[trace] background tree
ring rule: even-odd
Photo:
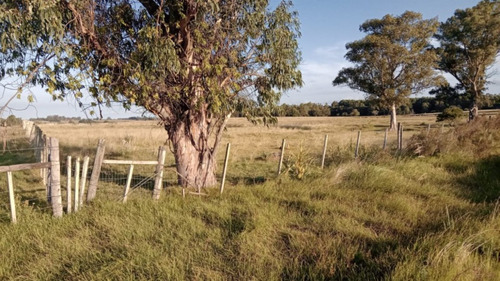
[[[282,91],[302,85],[301,73],[297,69],[300,59],[297,40],[300,35],[297,13],[291,11],[292,1],[283,1],[273,10],[268,10],[268,0],[176,0],[172,1],[154,0],[94,0],[66,1],[48,1],[57,13],[54,25],[67,28],[57,37],[40,35],[37,40],[46,44],[58,43],[63,49],[55,54],[37,82],[45,86],[55,97],[62,98],[71,93],[79,97],[84,94],[83,87],[96,99],[94,105],[108,104],[114,101],[122,101],[126,108],[135,105],[145,108],[159,118],[168,134],[176,162],[179,184],[198,188],[215,185],[215,156],[227,121],[233,111],[238,108],[248,116],[259,113],[265,121],[270,119],[273,106],[279,101]],[[46,4],[41,1],[8,1],[17,3],[7,8],[24,15]],[[2,19],[10,24],[8,31],[15,32],[16,21],[5,20],[3,12]],[[31,63],[38,64],[40,59],[31,57]],[[249,109],[253,104],[258,105],[258,109]]]
[[[389,129],[394,130],[397,124],[396,117],[396,107],[403,103],[411,94],[415,94],[425,89],[442,83],[442,77],[436,74],[433,70],[438,59],[434,51],[429,50],[429,41],[436,31],[439,23],[434,19],[428,20],[422,20],[421,14],[408,11],[399,16],[386,15],[381,19],[372,19],[367,21],[360,26],[360,30],[368,34],[363,39],[346,44],[347,53],[344,57],[355,66],[342,69],[333,81],[333,86],[346,85],[353,89],[368,93],[368,98],[376,100],[381,107],[390,108],[391,120]]]
[[[478,108],[477,103],[486,87],[488,77],[487,72],[488,67],[493,64],[500,51],[500,2],[496,0],[483,0],[473,7],[463,10],[456,10],[453,16],[440,25],[439,31],[436,37],[440,43],[439,53],[441,58],[439,65],[440,69],[452,75],[471,97],[469,111],[469,120],[474,119],[478,114]]]

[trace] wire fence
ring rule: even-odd
[[[109,200],[122,201],[125,195],[132,198],[144,194],[152,194],[155,184],[156,172],[155,165],[134,165],[133,174],[129,177],[130,164],[103,164],[99,176],[97,196]],[[280,161],[280,147],[271,147],[269,151],[252,157],[240,158],[238,162],[232,163],[227,176],[227,182],[234,185],[241,184],[250,185],[259,184],[275,176],[278,169],[278,161]],[[48,172],[46,168],[14,172],[14,191],[16,203],[20,208],[29,207],[48,214],[52,213],[50,202],[52,198],[48,196],[47,183]],[[66,209],[68,201],[68,192],[71,192],[73,207],[76,201],[81,205],[86,199],[86,195],[79,190],[78,196],[84,200],[75,200],[75,191],[81,187],[76,182],[75,177],[78,173],[81,182],[86,182],[84,192],[88,192],[88,186],[92,173],[96,149],[77,152],[72,150],[72,162],[70,166],[72,180],[68,187],[68,164],[64,149],[60,152],[61,184],[61,199],[66,212],[71,211]],[[47,149],[45,143],[45,137],[38,136],[31,139],[27,138],[9,146],[7,150],[0,154],[0,166],[4,166],[22,163],[34,163],[45,159],[40,157]],[[105,159],[110,160],[121,160],[134,159],[150,161],[156,161],[158,157],[158,148],[148,148],[125,147],[118,148],[106,148]],[[5,173],[0,173],[0,222],[9,221],[9,195],[5,184],[7,181]],[[163,173],[162,189],[166,187],[177,186],[177,171],[171,154],[164,166]],[[87,172],[82,174],[82,168],[76,169],[77,158],[81,164],[84,156],[88,156],[90,160]],[[348,159],[354,158],[352,146],[334,154],[338,156],[345,154]],[[308,160],[316,166],[323,161],[316,155],[321,155],[321,151],[316,151],[314,160]],[[130,187],[126,195],[124,190],[130,180]],[[222,161],[218,158],[218,167],[222,166]],[[35,130],[38,134],[42,134],[41,130]],[[303,144],[295,144],[296,148]],[[300,155],[296,155],[296,162]],[[222,175],[218,174],[219,180]],[[358,140],[356,146],[360,145]]]

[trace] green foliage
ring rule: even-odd
[[[312,169],[311,165],[313,161],[309,154],[302,144],[298,147],[298,151],[289,151],[288,155],[284,161],[285,173],[289,175],[293,179],[300,180],[304,180],[307,175],[311,173],[310,169]]]
[[[500,51],[500,4],[498,1],[482,0],[474,7],[463,10],[459,9],[455,11],[454,15],[445,22],[440,25],[438,34],[436,36],[440,43],[438,50],[440,57],[439,68],[448,73],[458,80],[459,84],[465,91],[469,98],[469,103],[474,105],[482,95],[487,83],[487,70],[489,66],[493,64]]]
[[[251,93],[261,107],[271,106],[279,100],[280,92],[301,85],[301,76],[297,68],[300,61],[297,39],[300,35],[297,13],[291,11],[291,1],[281,2],[274,11],[267,11],[267,1],[230,1],[222,3],[215,2],[171,1],[160,5],[155,1],[142,1],[124,0],[111,2],[104,1],[52,2],[24,1],[18,6],[12,0],[0,5],[0,18],[3,22],[1,43],[3,58],[8,62],[13,62],[14,53],[18,55],[20,70],[17,75],[24,75],[23,63],[35,66],[44,63],[44,68],[37,73],[38,81],[57,97],[65,97],[67,93],[73,93],[78,99],[85,84],[91,82],[87,90],[97,100],[94,105],[107,104],[113,101],[124,100],[125,107],[135,104],[143,107],[155,114],[166,123],[175,123],[175,119],[187,108],[199,113],[205,111],[215,118],[223,118],[234,110],[236,105]],[[42,51],[51,57],[50,66],[42,58],[27,56],[41,45],[55,45]],[[44,17],[55,18],[49,24]],[[31,44],[23,45],[26,40]]]
[[[21,126],[22,124],[22,119],[18,118],[13,115],[9,115],[5,121],[5,124],[8,126]]]
[[[269,9],[267,0],[253,0],[203,1],[181,0],[171,1],[139,0],[83,0],[79,1],[36,1],[33,10],[31,0],[18,5],[11,1],[0,4],[0,33],[3,39],[1,53],[11,65],[14,52],[19,56],[17,75],[26,77],[33,73],[36,77],[27,81],[45,86],[55,99],[63,99],[70,93],[80,102],[85,92],[94,99],[90,107],[99,107],[120,101],[127,110],[133,105],[142,107],[160,119],[172,142],[177,164],[183,163],[193,168],[179,167],[179,182],[185,185],[213,185],[215,180],[212,162],[217,150],[226,121],[236,109],[240,108],[244,115],[266,123],[274,121],[272,111],[279,101],[282,92],[302,85],[301,73],[298,69],[301,56],[298,46],[299,28],[298,14],[293,11],[292,1],[281,1],[273,11]],[[44,56],[30,56],[41,46],[50,46],[43,50]],[[45,9],[49,9],[54,20],[46,24]],[[204,173],[210,174],[214,178],[207,183]],[[22,41],[29,37],[31,45],[24,46]],[[186,144],[190,145],[190,152],[183,151]]]
[[[381,19],[372,19],[367,21],[360,26],[360,30],[368,34],[363,39],[346,44],[348,52],[345,56],[348,61],[354,63],[353,67],[343,68],[334,80],[333,85],[345,85],[368,94],[370,98],[377,101],[381,107],[387,108],[393,105],[399,106],[405,102],[409,95],[420,92],[424,89],[441,84],[443,78],[435,73],[433,69],[436,65],[438,58],[434,51],[429,50],[430,39],[437,29],[438,25],[437,20],[422,20],[421,15],[414,12],[406,12],[396,18],[388,14]]]
[[[437,115],[436,121],[438,122],[447,121],[452,121],[452,122],[464,116],[463,110],[460,108],[455,106],[451,106],[443,110],[443,112]]]

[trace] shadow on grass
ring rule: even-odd
[[[447,166],[447,169],[457,174],[464,174],[458,177],[457,183],[459,183],[466,197],[476,203],[487,202],[485,203],[490,203],[494,202],[500,198],[500,155],[495,155],[480,160],[476,162],[469,163],[471,162],[454,163]],[[472,168],[471,172],[467,173],[468,168]]]

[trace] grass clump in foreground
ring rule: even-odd
[[[78,213],[55,219],[28,206],[20,207],[18,225],[0,224],[0,279],[35,280],[100,280],[326,280],[500,280],[500,183],[499,178],[500,156],[495,153],[478,157],[467,151],[450,151],[446,154],[421,158],[401,157],[397,159],[382,156],[375,161],[343,162],[332,166],[320,175],[316,173],[299,181],[284,177],[251,186],[240,185],[228,188],[222,196],[217,196],[217,190],[208,190],[210,196],[181,198],[179,190],[169,189],[159,202],[152,202],[147,191],[123,204],[107,200],[102,196]]]

